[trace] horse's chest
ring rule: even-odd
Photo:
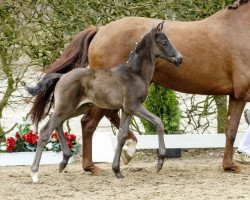
[[[128,94],[132,97],[134,97],[140,102],[144,102],[146,99],[148,94],[149,86],[145,84],[142,82],[140,83],[136,83],[130,87],[130,91],[129,93],[131,94]]]

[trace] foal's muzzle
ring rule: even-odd
[[[173,58],[173,63],[178,66],[182,64],[183,63],[183,59],[181,54],[179,54],[179,55]]]

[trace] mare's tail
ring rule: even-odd
[[[80,67],[86,67],[88,64],[88,49],[92,39],[98,31],[97,27],[92,26],[74,36],[71,41],[65,49],[61,56],[53,63],[49,67],[47,71],[46,70],[47,75],[54,73],[61,73],[63,74],[68,72],[75,68]],[[35,96],[34,102],[30,112],[30,116],[33,123],[37,125],[41,120],[45,114],[46,107],[48,107],[46,112],[47,114],[53,102],[53,94],[56,83],[52,84],[45,90],[39,87],[37,88],[33,88],[27,89],[31,94]],[[40,90],[37,89],[40,88]],[[44,92],[38,92],[43,91]]]
[[[93,38],[98,31],[98,27],[92,26],[78,33],[78,34],[74,36],[62,54],[55,62],[51,64],[46,72],[47,74],[50,73],[65,73],[70,71],[75,68],[82,67],[87,67],[88,63],[88,49],[91,42]]]

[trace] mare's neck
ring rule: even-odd
[[[152,47],[152,41],[149,39],[151,38],[144,38],[137,46],[134,51],[135,51],[134,54],[127,65],[129,71],[132,73],[137,75],[141,78],[148,84],[150,84],[151,81],[153,76],[154,70],[155,58],[156,60],[155,55],[153,55],[151,51]]]

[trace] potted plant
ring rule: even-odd
[[[18,131],[12,136],[7,137],[5,142],[0,142],[0,165],[22,165],[31,164],[33,160],[39,137],[38,133],[35,132],[30,129],[31,124],[30,124],[23,120],[22,124],[18,124]],[[62,158],[61,146],[58,139],[58,135],[55,131],[51,136],[44,149],[42,160],[42,164],[50,164],[57,163],[61,162]],[[66,131],[64,134],[68,145],[74,155],[78,151],[79,144],[76,140],[76,136]],[[54,157],[54,161],[52,160]],[[13,161],[10,159],[14,159]]]

